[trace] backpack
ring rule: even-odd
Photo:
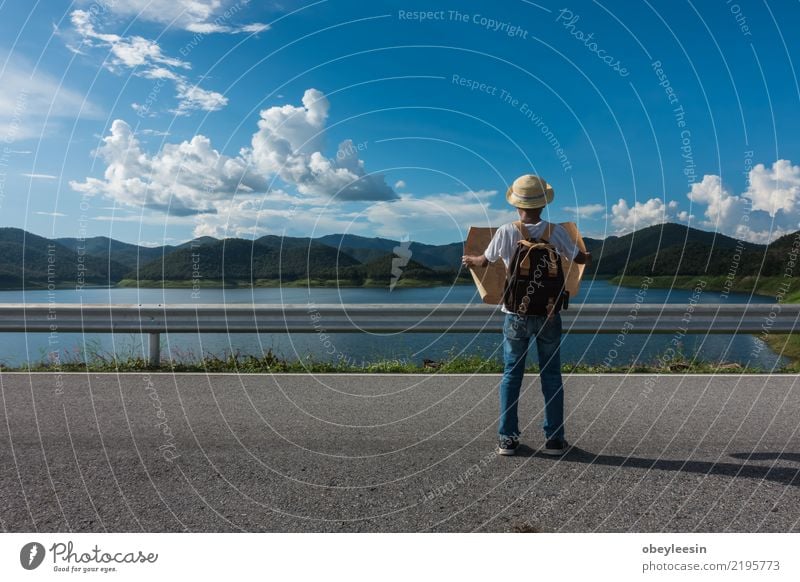
[[[555,224],[548,223],[542,236],[537,239],[529,237],[529,233],[520,221],[515,221],[515,226],[522,232],[523,239],[518,242],[508,269],[503,295],[503,303],[508,310],[520,316],[535,315],[552,315],[568,307],[569,293],[565,288],[565,279],[560,255],[554,246],[549,242]]]

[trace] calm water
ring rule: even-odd
[[[439,360],[450,354],[480,353],[500,358],[502,333],[495,334],[382,334],[330,334],[328,344],[324,346],[318,334],[166,334],[162,336],[162,353],[185,359],[203,353],[223,354],[237,351],[247,354],[260,354],[268,350],[290,359],[303,358],[309,355],[318,360],[342,360],[357,364],[382,359],[420,362],[425,359]],[[127,304],[150,303],[335,303],[467,303],[480,301],[474,286],[461,286],[414,289],[306,289],[288,288],[228,289],[201,289],[197,299],[193,299],[191,289],[124,289],[106,288],[56,291],[55,300],[61,303],[114,303]],[[134,334],[100,334],[60,333],[55,344],[49,345],[47,334],[0,334],[0,361],[10,365],[46,359],[49,351],[59,350],[64,358],[79,358],[82,348],[103,352],[147,356],[147,338]],[[737,361],[770,370],[788,361],[768,348],[753,350],[763,343],[752,335],[684,335],[684,352],[706,361]],[[562,361],[599,364],[607,359],[614,335],[566,334],[562,344]],[[650,362],[667,348],[672,335],[646,335],[629,335],[613,361],[614,366],[636,361]],[[580,296],[573,303],[633,303],[639,289],[614,286],[603,280],[583,282]],[[690,290],[647,289],[645,301],[649,303],[686,303],[692,295]],[[720,299],[719,292],[707,291],[702,294],[700,303],[771,303],[771,297],[731,293],[727,299]],[[0,291],[0,303],[46,303],[50,300],[47,291]]]

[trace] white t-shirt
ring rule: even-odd
[[[518,242],[522,237],[520,231],[514,223],[508,223],[498,228],[483,255],[492,263],[502,257],[507,270]],[[553,244],[560,254],[573,260],[580,250],[578,246],[569,236],[566,230],[560,224],[554,224],[549,242]],[[522,223],[529,233],[529,238],[538,238],[543,235],[547,222],[542,220],[535,224]],[[505,313],[511,313],[502,304],[501,311]]]

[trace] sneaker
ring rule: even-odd
[[[554,456],[560,456],[567,452],[570,446],[566,440],[562,438],[553,438],[547,440],[541,452],[544,454]]]
[[[498,445],[497,453],[500,455],[510,456],[515,454],[517,448],[519,443],[519,439],[515,437],[504,436],[499,438]]]

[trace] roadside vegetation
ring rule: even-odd
[[[382,373],[393,374],[416,373],[502,373],[503,368],[501,358],[479,353],[471,355],[449,354],[437,361],[422,359],[411,361],[405,358],[392,360],[376,359],[361,363],[317,360],[310,357],[300,359],[282,357],[269,350],[259,356],[239,353],[207,354],[199,357],[187,352],[171,359],[163,357],[160,367],[151,367],[145,358],[132,353],[115,355],[98,349],[96,345],[89,345],[85,351],[66,353],[56,361],[41,359],[29,366],[11,367],[0,363],[0,371],[65,372],[137,372],[146,371],[220,373]],[[629,363],[612,366],[566,363],[562,365],[562,373],[590,373],[594,374],[613,373],[661,374],[682,373],[800,373],[800,364],[796,361],[779,369],[765,369],[758,367],[747,367],[735,362],[710,362],[698,361],[679,350],[667,355],[662,353],[647,363]],[[538,365],[533,363],[526,368],[529,373],[538,373]]]

